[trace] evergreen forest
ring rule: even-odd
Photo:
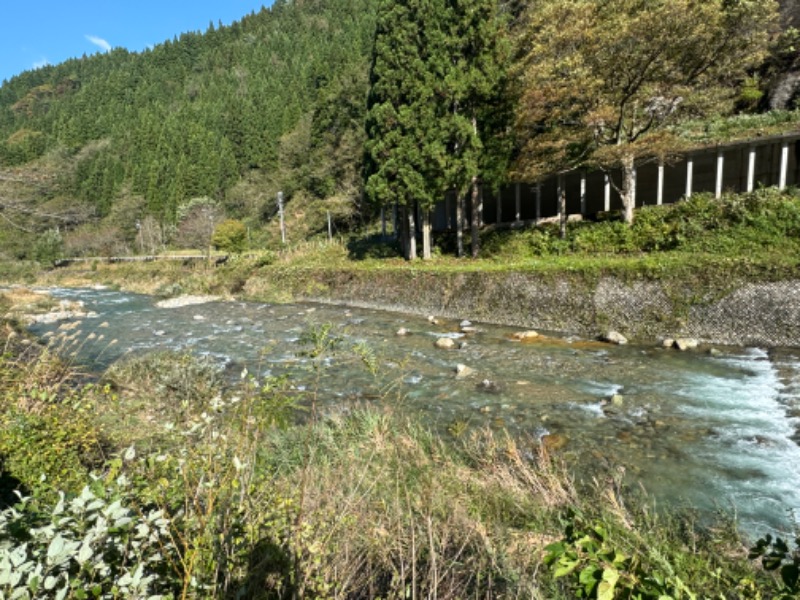
[[[166,247],[198,247],[198,222],[236,221],[246,226],[250,248],[276,244],[277,192],[284,192],[293,242],[320,234],[332,227],[340,234],[374,222],[380,206],[430,208],[448,190],[455,190],[467,204],[477,198],[477,184],[496,185],[509,178],[529,175],[542,165],[563,168],[586,158],[587,140],[540,117],[550,100],[537,105],[525,92],[526,77],[539,82],[537,89],[553,89],[530,55],[536,31],[546,31],[530,15],[551,13],[558,4],[547,0],[514,1],[466,0],[428,4],[411,0],[279,0],[229,26],[210,24],[205,32],[184,32],[140,54],[119,48],[22,73],[0,86],[0,254],[7,259],[154,253]],[[722,2],[730,7],[726,43],[717,48],[749,66],[747,71],[727,69],[725,106],[714,104],[715,112],[759,112],[770,108],[768,91],[778,75],[795,69],[795,1],[783,2],[779,20],[777,2]],[[566,139],[561,163],[553,163],[553,139]],[[760,24],[762,37],[743,31],[744,15]],[[642,11],[630,0],[624,0],[619,18]],[[581,99],[553,95],[561,105],[580,105]],[[415,240],[414,224],[406,222],[406,240]],[[531,150],[529,140],[541,134],[545,143]],[[699,102],[686,115],[704,115]],[[606,26],[585,16],[585,27]],[[521,115],[520,100],[533,107]],[[783,108],[794,108],[791,93]],[[473,231],[473,254],[477,248],[477,233]],[[457,253],[464,252],[460,234]]]

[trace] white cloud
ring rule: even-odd
[[[90,35],[85,35],[86,39],[93,44],[97,45],[99,47],[104,51],[107,52],[111,50],[111,45],[105,40],[99,37]]]

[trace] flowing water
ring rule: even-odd
[[[303,365],[298,339],[314,325],[331,324],[347,342],[365,342],[378,355],[384,384],[399,383],[401,408],[421,414],[431,425],[442,428],[486,427],[557,442],[561,456],[574,465],[580,477],[590,477],[623,467],[629,481],[640,482],[658,503],[735,510],[746,532],[756,534],[793,527],[800,507],[800,350],[718,348],[719,352],[681,352],[652,347],[614,346],[576,338],[550,337],[529,343],[512,341],[513,328],[475,323],[476,332],[461,335],[458,322],[431,323],[425,318],[379,311],[310,304],[275,305],[237,302],[215,303],[160,309],[150,297],[114,291],[51,289],[56,297],[82,301],[96,315],[77,326],[89,339],[80,344],[80,361],[100,369],[126,354],[168,349],[187,350],[212,357],[234,374],[245,368],[256,374],[278,373]],[[370,392],[377,384],[361,366],[333,359],[320,383],[325,410],[335,411],[357,403],[378,402]],[[434,348],[436,338],[454,336],[463,347],[455,351]],[[62,324],[33,326],[37,335],[52,335]],[[456,377],[455,368],[460,362],[475,371],[470,377]],[[400,327],[409,330],[408,336],[395,335]],[[615,402],[608,401],[615,394],[623,396]]]

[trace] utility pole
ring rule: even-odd
[[[286,242],[286,237],[284,215],[284,196],[282,191],[277,192],[277,199],[280,222],[281,238],[283,244],[287,243]]]

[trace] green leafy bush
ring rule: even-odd
[[[50,229],[40,235],[36,241],[33,250],[33,257],[41,264],[50,266],[54,265],[56,261],[64,256],[64,241],[58,229]]]
[[[217,225],[213,233],[211,240],[215,248],[219,250],[235,254],[240,254],[247,248],[247,228],[241,221],[229,219]]]
[[[160,510],[152,508],[140,512],[133,508],[136,504],[125,478],[120,478],[114,485],[93,491],[88,486],[70,500],[61,494],[56,503],[44,506],[25,497],[14,507],[0,511],[0,598],[57,599],[72,598],[77,599],[146,598],[153,600],[173,598],[172,578],[168,576],[174,556],[169,521]]]

